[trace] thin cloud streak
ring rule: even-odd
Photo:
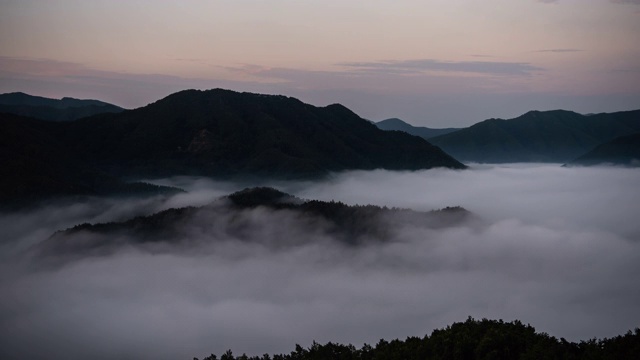
[[[640,0],[608,0],[613,3],[624,4],[631,4],[640,5]]]
[[[416,60],[391,61],[369,62],[354,62],[337,64],[345,67],[357,69],[361,71],[397,74],[419,74],[433,71],[437,72],[454,73],[466,73],[490,75],[513,75],[517,76],[530,75],[536,72],[544,71],[544,69],[527,63],[507,62],[469,61],[442,61],[431,59],[420,59]]]
[[[558,49],[547,49],[534,51],[534,52],[547,53],[569,53],[577,52],[581,52],[585,51],[580,49],[566,48],[560,48]]]
[[[607,0],[611,3],[620,4],[633,4],[640,5],[640,0]],[[547,4],[558,3],[561,1],[559,0],[535,0],[536,2],[543,3]]]

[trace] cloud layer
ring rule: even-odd
[[[640,172],[636,169],[600,168],[565,169],[555,165],[474,166],[470,171],[433,170],[418,172],[354,172],[339,174],[324,182],[268,184],[302,197],[404,207],[424,210],[462,204],[484,219],[485,225],[472,224],[437,230],[413,226],[393,229],[393,242],[355,247],[342,246],[295,215],[258,209],[243,213],[255,242],[242,242],[220,235],[214,247],[204,242],[191,248],[159,249],[126,247],[114,254],[73,261],[51,270],[20,261],[16,249],[24,242],[32,244],[48,232],[82,221],[109,221],[172,206],[203,203],[249,184],[220,183],[190,178],[165,179],[162,183],[182,185],[193,192],[167,200],[121,203],[114,201],[47,208],[31,214],[3,214],[2,224],[16,223],[12,237],[4,243],[0,280],[0,354],[3,358],[52,356],[74,358],[186,358],[224,352],[227,348],[250,354],[290,351],[296,343],[307,346],[312,342],[376,343],[379,339],[421,335],[469,316],[523,320],[550,334],[574,340],[617,335],[636,326],[640,317],[637,273],[640,269],[640,227],[635,218],[640,209],[640,195],[636,190]],[[271,246],[267,240],[305,239],[290,246]],[[207,222],[207,236],[223,219]]]

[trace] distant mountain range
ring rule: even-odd
[[[29,95],[21,92],[0,94],[0,112],[8,113],[45,120],[54,121],[70,121],[85,117],[103,113],[118,113],[124,111],[124,109],[108,103],[96,100],[83,100],[66,97],[61,99],[53,99]]]
[[[618,137],[606,143],[599,145],[592,150],[572,161],[567,165],[579,165],[583,166],[605,164],[630,166],[635,167],[640,167],[640,132],[632,135]]]
[[[576,164],[587,165],[601,163],[635,164],[637,137],[624,138],[596,148],[617,138],[640,133],[640,110],[603,114],[582,115],[568,111],[532,111],[512,120],[490,119],[462,129],[434,129],[414,127],[398,119],[388,119],[374,125],[338,104],[318,108],[290,97],[244,93],[216,89],[207,91],[189,90],[179,92],[141,108],[125,110],[97,100],[49,99],[18,93],[0,95],[0,102],[11,109],[29,109],[32,118],[0,112],[0,206],[61,196],[121,194],[176,191],[142,184],[129,184],[127,179],[190,175],[232,179],[263,178],[295,179],[320,177],[332,172],[356,169],[416,170],[437,167],[461,169],[466,167],[454,158],[469,162],[499,163],[512,162],[554,162]],[[97,113],[81,119],[66,121],[46,121],[61,115],[54,110],[101,109]],[[378,127],[420,134],[422,138],[397,131],[383,131]]]
[[[461,161],[470,162],[493,163],[522,162],[552,162],[565,163],[577,158],[599,145],[615,138],[640,132],[640,110],[590,115],[586,116],[570,111],[558,110],[554,111],[531,111],[517,118],[509,120],[495,119],[486,120],[469,127],[451,133],[430,138],[429,141]]]
[[[35,198],[53,194],[102,193],[105,188],[97,183],[101,181],[181,175],[197,175],[221,178],[315,178],[336,171],[356,169],[374,169],[413,170],[443,167],[463,170],[465,166],[435,146],[420,138],[399,132],[384,132],[339,104],[316,107],[288,97],[243,93],[217,89],[207,91],[189,90],[179,92],[141,108],[114,113],[104,113],[73,121],[57,122],[29,119],[9,114],[0,114],[0,150],[4,159],[0,187],[0,199],[18,199],[24,196]]]
[[[81,256],[104,254],[123,246],[165,243],[177,245],[191,241],[221,242],[230,239],[245,241],[262,241],[263,245],[279,247],[297,245],[314,239],[314,235],[321,238],[330,238],[351,246],[372,242],[388,241],[399,227],[410,225],[417,228],[440,228],[458,225],[467,220],[478,220],[473,214],[461,207],[453,207],[427,212],[420,212],[407,209],[393,209],[370,205],[351,206],[335,201],[328,202],[301,199],[272,188],[259,187],[246,189],[221,198],[204,207],[173,208],[147,216],[141,216],[122,222],[95,224],[83,224],[56,233],[33,249],[33,253],[40,256],[60,255]],[[297,229],[304,229],[306,236],[289,236]],[[246,212],[253,209],[263,209],[257,213]],[[192,232],[197,228],[197,236]]]
[[[417,127],[409,124],[400,119],[396,118],[391,118],[375,123],[378,128],[389,131],[391,130],[402,131],[408,133],[412,135],[421,137],[427,140],[436,136],[447,134],[461,129],[459,128],[447,128],[437,129],[425,127]]]

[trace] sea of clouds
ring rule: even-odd
[[[181,187],[190,192],[169,198],[125,199],[94,199],[80,203],[52,204],[28,212],[0,214],[2,237],[0,249],[0,355],[3,359],[35,357],[108,359],[117,358],[189,359],[230,350],[255,355],[293,351],[296,343],[306,347],[315,341],[374,345],[379,340],[420,336],[468,317],[524,321],[551,335],[574,341],[615,336],[640,325],[640,220],[640,170],[610,167],[564,168],[554,164],[510,164],[502,165],[474,165],[463,171],[436,169],[416,172],[358,171],[337,174],[318,182],[229,183],[186,177],[156,180],[156,183]],[[39,265],[40,258],[28,252],[56,231],[86,222],[120,221],[174,207],[204,205],[221,196],[251,185],[269,185],[302,198],[428,210],[459,205],[473,212],[480,220],[440,229],[416,226],[394,226],[391,241],[348,247],[332,240],[319,224],[303,221],[294,213],[268,211],[264,208],[244,211],[252,241],[240,241],[221,230],[227,220],[222,216],[207,222],[206,232],[191,232],[206,240],[160,251],[128,245],[108,254],[78,257],[54,266]]]

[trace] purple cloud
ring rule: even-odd
[[[420,59],[416,60],[367,62],[354,62],[338,64],[346,67],[356,69],[366,72],[390,73],[399,74],[418,74],[428,72],[446,72],[469,73],[493,75],[531,75],[531,73],[544,70],[528,63],[508,62],[472,61],[442,61],[430,59]]]
[[[640,5],[640,0],[608,0],[613,3],[624,4],[633,4]]]
[[[640,5],[640,0],[609,0],[609,2],[619,4],[633,4]],[[560,1],[558,0],[535,0],[536,2],[541,3],[549,4],[552,3],[557,3]]]
[[[560,48],[556,49],[548,49],[538,50],[534,52],[553,53],[564,53],[577,52],[581,52],[585,50],[570,48]]]

